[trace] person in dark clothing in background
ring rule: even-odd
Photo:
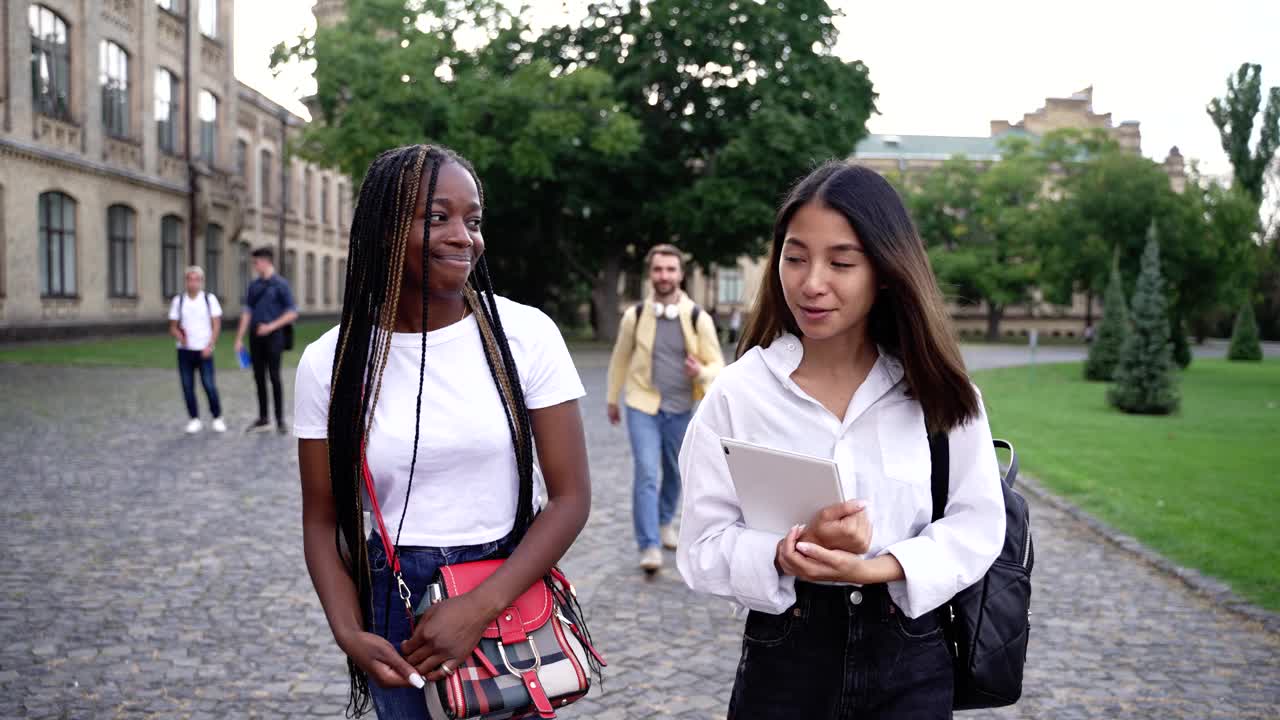
[[[281,357],[285,347],[284,328],[296,321],[298,314],[289,283],[274,270],[274,253],[268,246],[252,251],[254,269],[258,277],[249,285],[242,303],[242,311],[235,344],[237,354],[241,353],[246,332],[250,332],[249,348],[257,392],[259,411],[257,419],[245,432],[262,432],[270,429],[266,389],[268,374],[271,382],[278,431],[282,434],[287,432],[284,418],[283,389],[280,373]]]

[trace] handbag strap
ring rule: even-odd
[[[411,632],[414,625],[414,617],[412,605],[411,592],[403,577],[397,549],[390,539],[384,520],[377,497],[376,489],[368,463],[365,450],[362,446],[361,457],[361,470],[365,486],[370,499],[371,507],[371,512],[377,523],[384,550],[397,584],[398,593],[405,607]]]

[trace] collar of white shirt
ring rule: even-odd
[[[867,378],[854,394],[844,419],[845,426],[851,423],[879,400],[899,385],[904,376],[904,368],[899,360],[886,352],[882,346],[877,346],[878,357]],[[761,352],[764,363],[780,384],[794,394],[812,402],[816,402],[795,383],[791,376],[799,366],[804,354],[803,345],[799,338],[789,333],[783,333]]]

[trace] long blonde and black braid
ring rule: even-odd
[[[357,588],[365,628],[370,628],[374,598],[363,518],[361,463],[389,354],[402,286],[403,270],[416,202],[422,180],[426,177],[428,214],[435,194],[436,179],[441,166],[453,161],[471,173],[484,203],[483,187],[471,164],[453,151],[440,146],[418,145],[392,149],[376,157],[360,188],[351,228],[345,294],[331,381],[328,438],[330,480],[337,513],[336,543]],[[516,457],[519,483],[515,534],[519,539],[533,521],[533,444],[531,424],[517,369],[501,321],[488,266],[483,257],[477,263],[463,297],[477,320],[490,373],[500,394]],[[346,714],[358,717],[370,711],[368,677],[349,659],[351,690]],[[423,347],[425,351],[427,315],[426,296],[430,223],[423,223]],[[422,354],[415,428],[419,428],[426,354]],[[418,447],[416,435],[409,482],[411,491]]]

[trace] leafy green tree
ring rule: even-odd
[[[1256,207],[1262,203],[1265,176],[1280,147],[1280,86],[1268,89],[1266,106],[1262,116],[1256,146],[1251,150],[1250,144],[1258,114],[1262,107],[1261,67],[1257,64],[1242,63],[1235,75],[1227,78],[1227,91],[1223,97],[1211,100],[1206,109],[1219,132],[1222,146],[1233,166],[1235,182],[1252,198]]]
[[[1263,356],[1258,329],[1251,302],[1244,302],[1236,318],[1227,357],[1233,361],[1261,361]]]
[[[618,316],[615,291],[620,272],[634,266],[650,244],[675,240],[704,267],[763,250],[776,206],[788,187],[821,160],[846,156],[866,132],[864,123],[874,109],[874,94],[865,64],[842,61],[831,53],[837,38],[833,11],[825,0],[782,0],[767,3],[708,0],[606,0],[589,4],[584,20],[575,26],[550,29],[533,43],[536,56],[549,58],[562,73],[586,63],[606,70],[616,81],[622,104],[637,114],[644,138],[640,150],[593,180],[607,200],[598,210],[609,221],[599,234],[573,246],[569,263],[596,271],[589,277],[601,335],[612,335]]]
[[[1124,341],[1128,333],[1129,317],[1119,267],[1119,254],[1118,247],[1113,256],[1111,273],[1105,297],[1104,314],[1100,327],[1090,347],[1084,370],[1085,379],[1096,381],[1111,381],[1114,377],[1115,370],[1119,362]]]
[[[1000,323],[1008,306],[1024,301],[1037,281],[1040,267],[1035,250],[1040,223],[1036,216],[1047,169],[1025,138],[1010,138],[1004,143],[1002,160],[979,174],[963,157],[951,159],[940,171],[940,177],[927,177],[910,204],[923,214],[923,231],[930,246],[930,260],[941,283],[964,303],[986,303],[988,340],[998,339]]]
[[[1108,400],[1115,407],[1129,413],[1144,414],[1170,414],[1179,407],[1179,395],[1172,357],[1167,302],[1163,286],[1158,241],[1153,227],[1149,234],[1131,307],[1131,325],[1122,347],[1121,357],[1114,376],[1114,383],[1108,390]]]
[[[613,78],[602,68],[584,66],[560,72],[545,60],[535,60],[525,46],[529,32],[520,17],[508,14],[501,3],[488,1],[406,3],[402,0],[361,0],[351,3],[346,21],[276,50],[275,62],[314,61],[318,92],[311,100],[314,118],[302,137],[300,149],[305,156],[348,173],[359,182],[372,158],[389,147],[430,141],[452,146],[472,160],[486,187],[485,232],[500,291],[524,301],[567,312],[586,298],[585,290],[565,263],[566,247],[590,243],[606,229],[605,214],[591,212],[602,203],[602,192],[595,181],[641,147],[640,125],[620,101]],[[462,49],[453,38],[470,34],[488,41]]]
[[[317,82],[316,117],[303,142],[307,153],[359,178],[377,152],[398,144],[442,140],[473,160],[487,187],[486,233],[503,291],[524,301],[569,306],[590,297],[600,336],[616,332],[618,280],[652,244],[676,240],[704,266],[761,250],[778,197],[817,160],[846,155],[862,137],[875,100],[866,66],[834,57],[834,13],[824,0],[726,3],[697,0],[607,1],[590,4],[581,22],[536,33],[497,0],[355,0],[346,21],[277,51],[276,61],[315,61]],[[476,48],[459,46],[456,37],[480,38]]]

